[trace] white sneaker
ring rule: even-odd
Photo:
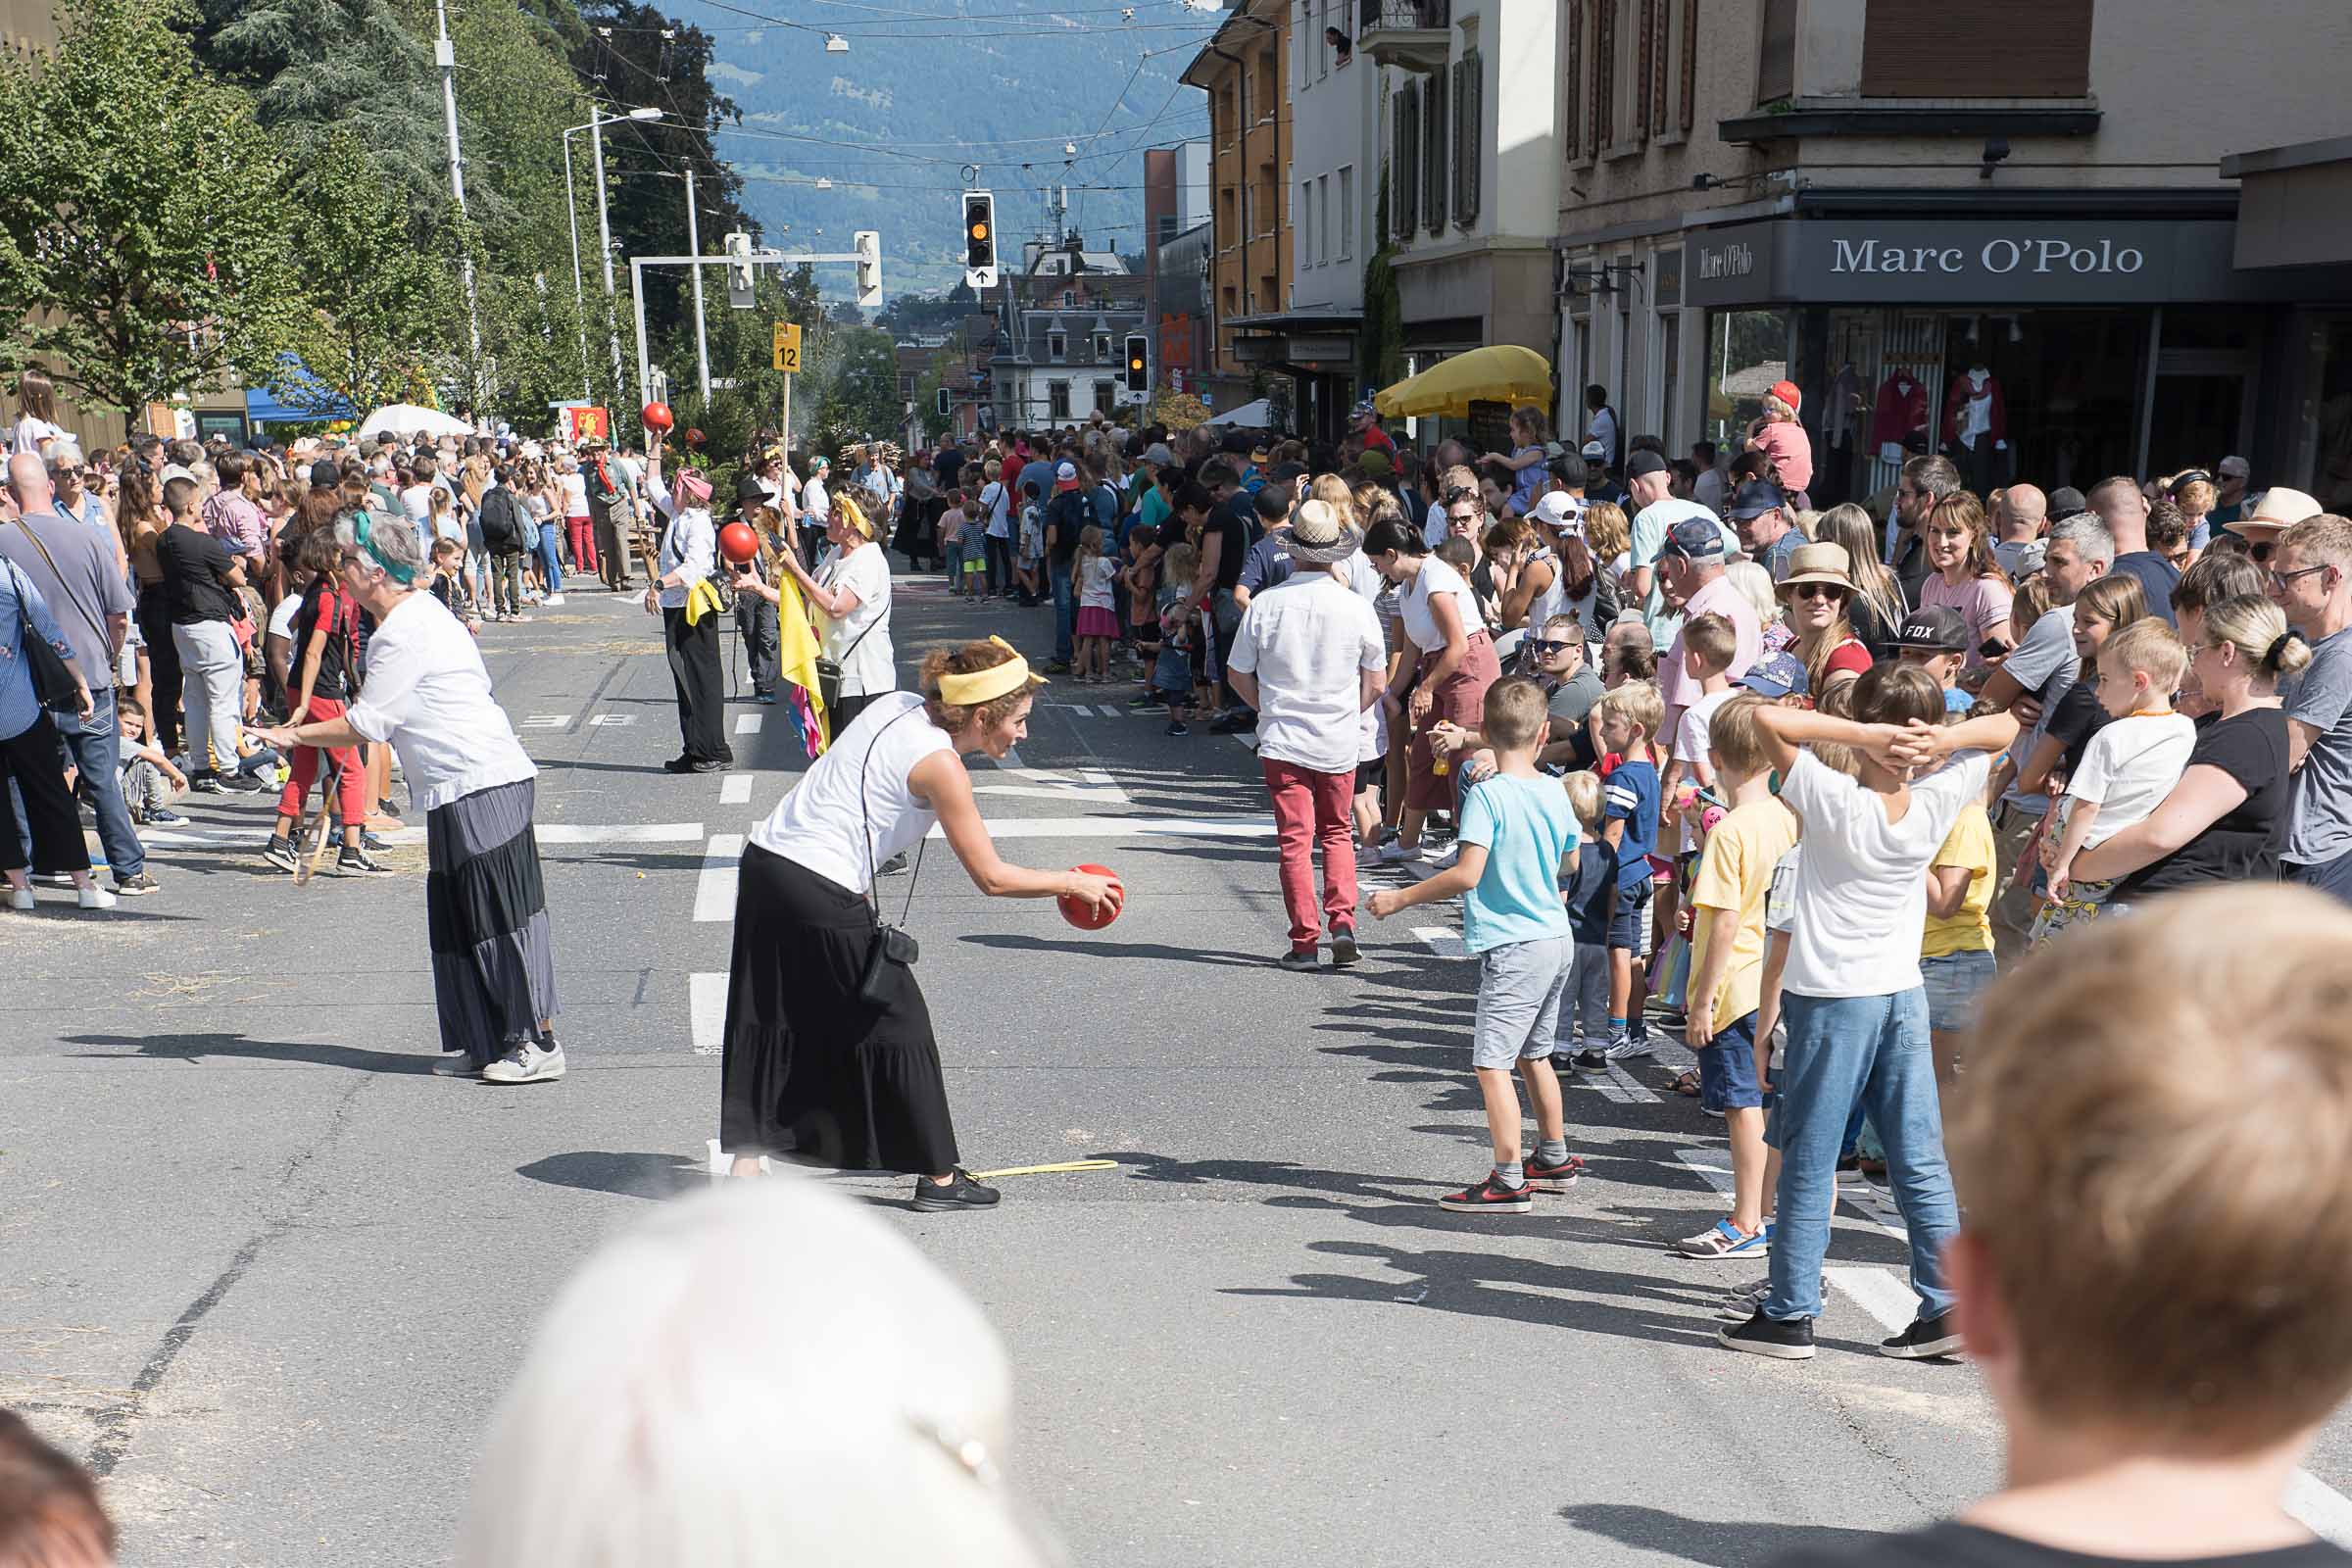
[[[566,1065],[561,1043],[551,1043],[550,1049],[541,1049],[535,1042],[523,1041],[515,1044],[507,1053],[484,1067],[481,1075],[485,1081],[504,1084],[517,1084],[561,1079],[564,1074]]]
[[[542,603],[551,606],[562,606],[565,601],[564,593],[556,592],[544,596]]]
[[[118,897],[111,891],[94,885],[77,889],[77,906],[84,910],[103,910],[117,907]],[[30,900],[28,894],[24,903],[19,907],[30,907]]]
[[[433,1075],[454,1078],[480,1078],[484,1070],[472,1061],[469,1054],[462,1051],[445,1054],[431,1063],[430,1069]]]
[[[9,890],[9,907],[19,911],[32,911],[35,907],[35,897],[29,888],[16,888],[12,886]]]

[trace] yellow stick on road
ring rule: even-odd
[[[1073,1161],[1014,1167],[972,1173],[974,1179],[982,1181],[1010,1176],[1101,1170],[1117,1168],[1117,1162],[1109,1159],[1087,1159]]]

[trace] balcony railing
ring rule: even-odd
[[[1443,70],[1449,52],[1451,0],[1360,0],[1358,46],[1378,64],[1421,72]]]

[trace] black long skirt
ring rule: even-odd
[[[465,1051],[476,1066],[487,1064],[519,1041],[542,1037],[540,1022],[559,1015],[551,928],[533,824],[535,780],[528,779],[476,791],[432,809],[427,816],[428,872],[425,895],[430,956],[442,1051]]]
[[[796,863],[752,845],[741,861],[724,1039],[719,1143],[730,1155],[782,1154],[824,1166],[939,1175],[956,1167],[958,1155],[930,1014],[910,968],[889,963],[888,995],[876,1007],[857,995],[876,922],[866,900]]]

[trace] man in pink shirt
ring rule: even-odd
[[[222,453],[214,464],[220,489],[204,503],[201,514],[205,530],[236,556],[249,558],[257,568],[265,563],[270,539],[269,522],[255,499],[259,477],[249,459],[237,452]]]
[[[1727,557],[1721,528],[1704,517],[1682,517],[1670,525],[1656,561],[1669,604],[1680,600],[1684,622],[1706,613],[1720,614],[1732,623],[1736,636],[1736,655],[1726,674],[1736,683],[1762,654],[1762,629],[1754,607],[1726,575]],[[1699,688],[1687,674],[1683,640],[1679,630],[1671,647],[1658,663],[1659,684],[1666,711],[1660,734],[1674,735],[1682,710],[1698,701]]]

